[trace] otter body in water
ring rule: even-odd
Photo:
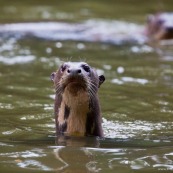
[[[99,87],[104,81],[105,79],[103,75],[99,76],[97,75],[96,71],[87,64],[83,62],[69,62],[62,64],[58,71],[51,74],[51,78],[54,83],[56,92],[55,101],[55,113],[56,131],[58,135],[64,133],[70,135],[90,136],[90,135],[103,137],[103,132],[101,124],[102,118],[101,120],[100,107],[97,93]]]
[[[157,40],[155,41],[162,40],[173,39],[173,13],[171,12],[165,12],[163,13],[158,13],[154,15],[150,15],[148,16],[148,20],[146,30],[147,36],[152,40]]]

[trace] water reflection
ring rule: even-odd
[[[97,163],[94,159],[94,155],[86,148],[71,148],[65,147],[67,148],[61,147],[57,147],[59,148],[54,149],[54,153],[57,160],[62,163],[62,164],[63,165],[55,170],[61,171],[59,170],[64,170],[68,172],[89,172],[87,171],[93,172],[97,172],[102,169],[100,169],[96,167],[96,163]],[[73,159],[70,158],[73,157]],[[70,155],[71,157],[68,156]],[[79,160],[80,157],[80,162]]]
[[[87,138],[65,137],[64,139],[65,145],[56,146],[52,142],[58,139],[50,136],[49,139],[41,140],[9,141],[0,142],[0,145],[2,149],[0,155],[0,165],[2,165],[3,170],[8,170],[7,168],[3,169],[3,164],[8,165],[12,168],[14,168],[16,172],[20,171],[22,168],[22,171],[36,171],[69,172],[103,172],[107,171],[111,172],[115,172],[115,170],[120,170],[123,172],[127,172],[131,170],[139,170],[143,171],[148,170],[156,171],[163,170],[173,170],[172,139],[164,140],[147,140],[131,138],[127,139],[111,139]]]

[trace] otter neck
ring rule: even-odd
[[[67,129],[66,130],[67,134],[74,135],[85,135],[86,129],[86,123],[87,115],[89,111],[89,97],[88,93],[85,89],[81,87],[77,89],[73,90],[70,89],[73,88],[69,86],[69,87],[70,88],[66,87],[62,95],[62,102],[60,107],[59,118],[58,118],[60,123],[64,121],[66,121],[67,125]]]

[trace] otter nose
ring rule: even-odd
[[[68,69],[67,72],[68,74],[75,75],[81,74],[82,70],[81,72],[81,69],[77,68],[78,69]]]

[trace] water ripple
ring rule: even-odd
[[[31,62],[35,60],[37,58],[33,55],[26,55],[28,56],[24,55],[26,56],[16,56],[12,58],[13,57],[9,58],[1,56],[0,57],[0,62],[1,62],[8,65],[21,64],[23,64]]]
[[[103,119],[103,126],[105,134],[106,137],[113,138],[125,138],[141,136],[152,136],[152,131],[156,131],[155,130],[159,131],[164,129],[173,128],[173,123],[169,122],[162,122],[156,123],[144,121],[137,120],[135,121],[122,121],[124,122],[116,121],[109,121],[104,118]],[[169,143],[169,140],[168,141]]]
[[[122,77],[119,79],[112,79],[111,82],[117,84],[122,85],[122,84],[131,82],[132,83],[138,83],[144,85],[150,82],[146,79],[137,78],[129,77]]]

